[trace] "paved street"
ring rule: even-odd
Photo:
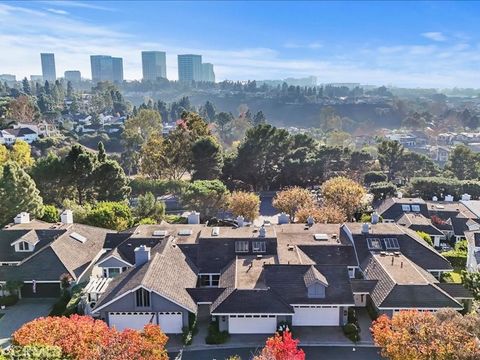
[[[379,360],[384,359],[378,355],[378,349],[370,347],[359,347],[355,348],[351,347],[303,347],[306,354],[306,359],[319,360],[323,359],[328,360]],[[183,352],[182,357],[177,360],[223,360],[232,355],[240,355],[242,360],[249,360],[256,351],[254,348],[242,348],[240,349],[229,349],[209,350],[189,351]],[[176,354],[170,354],[170,359],[175,359]]]
[[[9,342],[11,334],[25,323],[42,316],[48,315],[53,305],[58,299],[50,298],[48,299],[22,299],[15,305],[4,310],[0,310],[0,312],[5,314],[0,320],[0,347],[2,347]]]

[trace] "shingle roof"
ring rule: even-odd
[[[429,216],[427,206],[424,200],[419,198],[387,198],[381,203],[376,207],[376,210],[380,216],[381,216],[385,219],[391,219],[396,220],[401,217],[404,213],[408,213],[410,211],[405,211],[402,209],[402,205],[419,205],[420,209],[419,213],[427,217]]]
[[[464,308],[451,297],[440,290],[435,285],[429,284],[431,285],[396,285],[383,301],[379,307],[396,308],[445,308],[449,307],[459,309]]]
[[[304,276],[310,269],[310,265],[265,265],[264,269],[266,285],[282,297],[284,301],[290,304],[353,304],[353,298],[347,266],[316,265],[315,267],[326,279],[329,285],[325,290],[325,298],[308,298],[308,290],[305,284]]]
[[[339,245],[299,245],[299,249],[315,263],[321,265],[337,265],[358,266],[353,246]]]
[[[65,230],[31,230],[26,229],[22,230],[0,230],[0,261],[21,261],[33,255],[52,242],[58,236],[65,232]],[[40,241],[36,244],[33,252],[16,252],[14,246],[11,246],[11,243],[25,236],[35,237]]]
[[[355,279],[351,279],[351,285],[353,293],[370,293],[374,288],[377,283],[377,280],[373,280]]]
[[[321,274],[315,266],[311,265],[309,269],[305,272],[304,277],[304,282],[306,287],[308,287],[314,284],[319,282],[324,285],[327,286],[329,285],[327,280],[323,274]]]
[[[280,296],[273,291],[268,289],[262,290],[252,289],[236,289],[231,292],[228,295],[224,300],[219,303],[212,305],[212,314],[292,314],[293,310],[291,306],[283,301]]]
[[[454,298],[457,299],[473,299],[474,297],[470,290],[466,289],[463,285],[464,284],[450,283],[438,283],[437,286]]]
[[[221,294],[225,289],[220,287],[221,288],[188,288],[187,291],[192,298],[196,303],[213,303]]]

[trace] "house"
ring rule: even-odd
[[[467,249],[467,262],[466,267],[467,271],[472,272],[476,272],[480,271],[480,232],[467,232],[466,237],[468,245]]]
[[[436,248],[439,248],[441,241],[445,241],[447,239],[445,234],[433,224],[431,220],[421,214],[417,213],[404,213],[397,222],[399,224],[405,226],[410,229],[417,232],[423,232],[429,235],[432,240],[433,244]]]
[[[20,291],[21,297],[58,297],[60,293],[61,277],[67,274],[73,283],[87,281],[90,277],[94,262],[98,259],[102,251],[106,235],[112,231],[104,229],[73,223],[73,217],[70,210],[61,215],[62,222],[54,224],[44,222],[37,220],[31,220],[28,213],[18,214],[13,223],[0,230],[0,284],[4,284],[8,281],[20,281],[24,283]]]
[[[91,288],[103,288],[94,292],[87,312],[118,328],[141,328],[147,323],[159,324],[167,334],[179,334],[193,314],[201,321],[217,321],[220,329],[233,334],[271,334],[284,322],[296,327],[343,326],[347,321],[348,309],[353,306],[372,307],[376,311],[390,314],[403,309],[418,309],[435,311],[444,307],[463,309],[463,301],[472,297],[461,285],[443,288],[438,279],[442,274],[454,270],[449,262],[409,228],[392,223],[370,224],[287,224],[257,227],[253,226],[225,227],[210,227],[200,224],[192,218],[192,224],[176,224],[141,225],[124,232],[106,234],[102,252],[92,269]]]
[[[386,199],[376,206],[376,212],[380,215],[384,222],[395,222],[405,214],[408,213],[413,213],[420,214],[426,217],[430,216],[429,215],[428,210],[426,203],[423,199],[419,198],[406,198],[402,197],[392,197]]]
[[[14,144],[17,140],[21,140],[26,142],[30,144],[33,142],[38,140],[38,133],[28,127],[19,127],[21,128],[5,129],[0,131],[0,144],[10,145]]]

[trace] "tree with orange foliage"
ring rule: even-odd
[[[451,310],[442,310],[436,313],[412,311],[402,311],[396,314],[391,318],[385,315],[380,316],[377,320],[373,322],[371,330],[375,344],[381,348],[382,356],[392,360],[403,360],[407,359],[418,360],[447,360],[454,359],[463,360],[480,358],[480,317],[475,314],[463,316],[455,311]]]
[[[345,222],[347,219],[343,211],[338,207],[334,205],[325,206],[319,207],[314,206],[310,207],[303,207],[298,210],[296,214],[297,222],[306,223],[309,216],[312,216],[315,222],[318,223],[337,224]]]
[[[260,204],[260,199],[258,195],[254,193],[250,192],[238,191],[234,191],[228,198],[228,208],[232,213],[235,217],[242,216],[247,220],[253,221],[257,218],[259,214]]]
[[[12,343],[17,346],[42,345],[59,347],[62,351],[62,355],[74,360],[167,360],[168,356],[164,347],[168,338],[157,325],[147,324],[142,332],[129,329],[120,332],[113,328],[109,328],[105,322],[86,316],[73,315],[69,318],[65,317],[42,317],[25,324],[12,335]]]
[[[33,122],[38,116],[38,111],[34,104],[32,99],[27,96],[23,95],[11,101],[9,105],[10,109],[10,116],[15,120],[19,122]]]
[[[355,181],[348,178],[339,176],[330,179],[321,185],[321,190],[325,205],[329,206],[333,205],[339,207],[345,214],[348,220],[351,220],[356,211],[360,208],[363,199],[366,193],[365,188]]]
[[[293,339],[291,333],[287,330],[281,335],[277,332],[274,336],[267,339],[266,344],[259,355],[255,356],[253,360],[305,360],[305,354],[302,349],[298,349],[299,340]]]
[[[306,189],[299,187],[291,187],[277,193],[274,198],[272,203],[274,208],[289,215],[291,223],[295,221],[296,212],[303,207],[314,207],[314,200],[310,192]]]

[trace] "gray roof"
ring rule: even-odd
[[[222,294],[225,289],[226,288],[217,288],[210,287],[206,288],[191,288],[187,289],[187,291],[192,298],[197,304],[200,303],[212,303]]]
[[[316,267],[312,265],[311,265],[309,269],[305,272],[304,277],[304,282],[306,287],[309,287],[314,284],[319,282],[324,285],[328,287],[328,282],[324,275],[320,273]]]
[[[196,312],[196,303],[188,293],[187,289],[195,287],[197,282],[197,274],[194,265],[187,259],[178,246],[169,241],[166,245],[158,244],[155,248],[151,248],[152,254],[151,260],[141,266],[131,268],[116,277],[110,284],[98,303],[96,305],[95,309],[99,308],[122,295],[140,286],[155,292],[169,300],[176,303],[192,312]]]
[[[395,308],[448,308],[446,307],[461,309],[464,307],[461,305],[450,296],[441,290],[436,285],[431,284],[429,285],[397,285],[390,291],[381,304],[380,307]]]
[[[387,198],[377,206],[376,205],[376,210],[380,216],[381,216],[385,219],[391,219],[396,220],[400,218],[403,214],[408,213],[402,209],[402,205],[419,205],[420,209],[419,213],[427,217],[429,217],[428,208],[424,200],[420,198]]]
[[[437,286],[447,293],[452,297],[456,299],[473,299],[474,297],[470,290],[469,290],[462,285],[464,284],[452,283],[438,283]]]
[[[265,282],[269,288],[275,291],[286,302],[290,304],[354,304],[353,297],[347,266],[318,265],[314,266],[317,271],[324,276],[329,285],[325,289],[325,298],[309,298],[307,286],[305,284],[305,274],[310,271],[312,265],[265,265],[264,269],[265,277]]]
[[[222,302],[212,304],[212,314],[293,314],[293,309],[288,303],[284,302],[280,296],[273,291],[268,289],[264,289],[260,290],[256,289],[236,289],[228,293],[228,294]]]
[[[339,245],[298,245],[299,249],[306,255],[315,263],[321,265],[337,265],[358,266],[353,246]]]
[[[351,279],[351,285],[353,293],[368,293],[372,292],[376,285],[378,280],[353,279]]]
[[[0,262],[21,261],[33,255],[52,242],[58,236],[65,232],[65,230],[32,230],[25,229],[21,230],[0,230]],[[36,244],[33,252],[16,252],[14,246],[11,246],[11,243],[25,236],[31,238],[34,236],[40,241]]]

